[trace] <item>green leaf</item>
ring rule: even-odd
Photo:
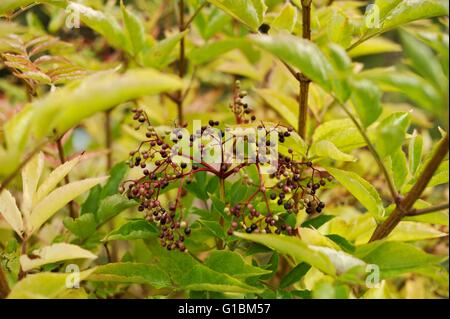
[[[432,178],[428,184],[427,187],[433,187],[438,185],[445,184],[449,182],[449,160],[444,160],[440,165],[436,171]]]
[[[125,27],[126,34],[132,47],[132,51],[135,56],[141,51],[144,46],[145,38],[145,29],[143,24],[141,20],[132,12],[126,8],[122,0],[120,4],[121,7],[122,15]]]
[[[381,92],[377,85],[370,81],[362,79],[363,80],[357,80],[351,81],[352,94],[351,95],[352,104],[360,119],[362,123],[366,128],[376,121],[382,112],[381,103]]]
[[[32,252],[33,257],[31,258],[25,254],[20,257],[20,262],[21,266],[24,271],[28,271],[32,269],[37,268],[50,263],[54,263],[66,260],[81,259],[95,259],[98,257],[91,252],[80,247],[75,245],[63,243],[57,243],[52,245],[41,248]]]
[[[396,52],[402,52],[402,47],[398,44],[392,41],[382,37],[375,37],[377,38],[372,38],[362,43],[356,47],[349,51],[349,55],[353,58],[377,54]]]
[[[317,217],[310,219],[307,220],[301,224],[301,227],[308,227],[316,229],[320,228],[323,225],[335,217],[334,215],[326,215],[322,214]]]
[[[99,199],[103,199],[107,197],[118,193],[118,190],[119,186],[128,170],[129,170],[129,166],[124,162],[120,162],[112,167],[109,173],[110,175],[109,179],[108,180],[102,188],[101,191]]]
[[[130,200],[119,194],[109,196],[104,199],[100,202],[99,208],[96,214],[97,223],[102,224],[126,209],[136,206],[137,202],[133,200]]]
[[[274,36],[262,35],[251,36],[251,40],[259,47],[271,53],[288,64],[298,69],[315,82],[321,86],[327,91],[331,90],[330,75],[333,70],[331,65],[325,56],[315,44],[307,40],[285,33],[281,33]]]
[[[326,235],[326,236],[340,246],[340,248],[344,251],[348,253],[353,253],[355,249],[355,246],[348,242],[344,237],[334,234],[328,234],[330,235]]]
[[[218,272],[222,272],[234,277],[242,279],[250,277],[260,276],[272,272],[258,267],[253,266],[245,262],[243,258],[237,253],[230,251],[215,251],[210,254],[210,256],[206,259],[204,264],[213,270]]]
[[[206,189],[209,194],[214,194],[218,189],[220,180],[219,179],[217,176],[212,176],[207,184]]]
[[[291,126],[296,129],[298,125],[297,119],[298,117],[298,102],[293,98],[286,95],[279,91],[271,89],[257,89],[256,92],[265,100],[267,104],[285,120],[287,124]]]
[[[382,278],[397,276],[404,273],[411,272],[420,267],[435,265],[441,262],[444,258],[426,253],[412,245],[399,242],[378,242],[380,241],[361,246],[356,249],[355,256],[356,256],[369,264],[374,264],[380,267]]]
[[[391,156],[392,167],[391,169],[394,183],[397,189],[401,189],[405,182],[408,175],[408,168],[406,156],[400,147],[396,152],[394,152]]]
[[[124,283],[129,283],[146,284],[158,289],[171,286],[171,282],[170,278],[164,270],[159,265],[125,262],[127,263],[113,263],[100,266],[86,279],[92,281],[94,281]]]
[[[80,215],[82,215],[97,212],[100,200],[100,196],[102,189],[101,185],[95,185],[90,191],[88,196],[81,206],[80,211]]]
[[[64,207],[67,203],[71,201],[94,186],[106,180],[108,177],[100,177],[98,178],[91,178],[70,183],[60,187],[52,192],[39,202],[32,210],[28,223],[28,236],[35,232],[50,218],[59,210]]]
[[[198,31],[205,40],[208,40],[212,38],[219,32],[225,29],[230,25],[232,21],[232,17],[223,11],[216,7],[211,7],[209,14],[206,14],[205,11],[198,15],[194,22],[197,27]]]
[[[439,115],[444,105],[441,94],[429,83],[422,78],[412,73],[397,70],[390,68],[385,69],[373,69],[360,73],[360,75],[377,83],[383,91],[392,92],[397,92],[403,94],[409,98],[412,102],[433,113]]]
[[[283,277],[280,283],[280,289],[284,289],[301,280],[306,273],[308,272],[311,267],[309,264],[305,263],[301,263],[296,266],[288,273]]]
[[[313,141],[317,142],[321,140],[327,140],[331,142],[339,149],[344,152],[347,152],[352,150],[358,148],[365,146],[366,144],[363,138],[358,130],[354,124],[350,119],[345,119],[341,120],[334,120],[328,121],[324,123],[317,127],[313,135]]]
[[[25,7],[33,3],[63,3],[66,1],[64,0],[2,0],[2,3],[0,3],[0,16],[5,15],[7,15],[12,13],[17,9]]]
[[[75,219],[69,218],[64,219],[63,223],[66,228],[78,237],[82,239],[88,238],[90,236],[96,231],[97,226],[94,213],[86,213]]]
[[[375,146],[377,150],[382,157],[390,156],[392,154],[402,146],[404,141],[406,132],[409,127],[410,123],[410,117],[409,113],[398,112],[391,115],[384,119],[377,128],[375,140]]]
[[[263,22],[264,15],[267,8],[263,0],[207,0],[234,18],[238,20],[246,25],[255,32]]]
[[[102,35],[110,44],[118,49],[123,49],[131,54],[131,46],[127,38],[125,33],[120,26],[116,19],[111,15],[93,9],[87,6],[75,2],[71,2],[66,9],[80,15],[80,20],[90,28]]]
[[[343,103],[351,96],[351,88],[348,79],[352,77],[352,65],[351,60],[347,54],[344,48],[334,43],[330,43],[327,48],[327,54],[334,69],[334,74],[332,77],[332,85],[333,91],[340,102]]]
[[[224,292],[249,292],[260,293],[261,289],[248,285],[235,278],[231,277],[230,275],[215,271],[200,263],[188,254],[177,251],[168,251],[160,246],[156,240],[152,239],[148,241],[148,247],[155,257],[154,259],[162,269],[168,273],[173,283],[179,287],[188,290],[192,290]]]
[[[60,89],[36,101],[32,104],[34,115],[33,122],[35,134],[39,137],[43,137],[52,134],[54,129],[58,132],[64,132],[76,125],[84,119],[98,112],[107,110],[119,104],[142,96],[161,93],[162,92],[176,90],[182,87],[181,81],[173,76],[165,75],[150,69],[136,69],[130,70],[123,74],[99,73],[84,79],[75,85],[70,85]]]
[[[377,216],[382,216],[384,211],[383,205],[380,197],[378,193],[373,186],[357,174],[353,172],[344,171],[339,169],[328,167],[327,171],[355,197],[369,212]]]
[[[350,44],[352,39],[353,27],[352,23],[349,22],[349,17],[345,15],[342,11],[338,10],[333,10],[327,22],[326,29],[327,34],[330,42],[336,43],[344,47],[348,47]]]
[[[413,176],[416,172],[420,164],[422,156],[423,146],[423,137],[416,132],[418,131],[414,131],[412,138],[410,139],[408,151],[409,163],[409,170]]]
[[[408,221],[401,221],[388,237],[388,241],[416,241],[437,238],[441,237],[448,236],[448,234],[439,230],[432,226],[424,223]]]
[[[306,244],[299,239],[294,237],[289,237],[281,235],[263,234],[253,234],[235,233],[234,235],[241,238],[262,244],[282,254],[291,256],[298,263],[305,262],[327,274],[333,275],[336,273],[333,265],[327,257],[321,253],[313,250]]]
[[[62,294],[71,290],[70,288],[67,288],[67,283],[72,283],[73,273],[55,273],[43,272],[36,274],[29,274],[15,285],[8,296],[8,299],[52,299],[57,297]],[[80,281],[84,280],[96,269],[92,269],[80,272],[78,277]]]
[[[385,31],[416,20],[448,15],[448,3],[444,0],[410,0],[404,1],[394,0],[396,1],[388,0],[376,0],[375,5],[380,6],[381,32]],[[375,29],[376,32],[380,32],[380,30]]]
[[[439,61],[430,48],[421,41],[405,31],[400,33],[404,51],[411,63],[412,68],[423,77],[433,83],[435,87],[445,94],[444,92],[448,91],[448,81],[439,62]]]
[[[201,291],[206,290],[206,291],[246,293],[249,292],[258,293],[262,291],[261,289],[250,286],[222,272],[217,272],[210,269],[199,264],[197,264],[184,276],[179,280],[184,289],[189,290]]]
[[[319,282],[314,288],[312,295],[313,300],[314,299],[347,299],[349,294],[349,289],[347,286],[343,285],[338,285],[340,284],[334,285],[329,282]]]
[[[188,30],[178,33],[163,40],[157,43],[148,49],[143,51],[143,65],[147,67],[153,67],[151,68],[161,69],[171,63],[175,58],[171,54],[174,49],[181,40],[187,34]]]
[[[243,40],[238,38],[229,38],[207,43],[206,43],[200,47],[192,49],[188,54],[188,57],[191,63],[198,65],[207,63],[232,50],[243,47],[245,44]]]
[[[142,219],[138,220],[134,220],[127,223],[123,225],[118,229],[114,230],[107,235],[102,241],[125,240],[132,240],[149,238],[149,237],[158,233],[157,228],[146,220]]]
[[[351,162],[357,160],[354,156],[344,153],[337,148],[332,142],[325,140],[321,140],[313,144],[310,149],[310,155],[316,157],[322,158],[326,158],[338,161],[349,161]]]
[[[222,226],[216,221],[211,221],[199,220],[198,222],[202,225],[214,236],[219,238],[224,239],[226,238],[225,232]]]
[[[297,22],[297,10],[292,4],[288,2],[283,7],[277,17],[275,18],[271,24],[271,27],[278,30],[287,30],[288,32],[292,32]]]

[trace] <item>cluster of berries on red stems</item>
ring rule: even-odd
[[[170,145],[184,139],[179,127],[165,133],[157,132],[144,111],[140,109],[132,109],[133,119],[138,122],[136,131],[145,126],[145,137],[136,150],[130,152],[128,163],[131,169],[137,167],[142,171],[142,176],[137,179],[124,181],[118,190],[129,198],[139,202],[138,210],[144,213],[147,220],[158,226],[161,245],[169,250],[186,251],[185,238],[191,234],[191,229],[184,217],[182,198],[186,193],[183,183],[190,183],[198,172],[208,172],[223,180],[230,178],[240,173],[247,167],[254,165],[257,169],[260,183],[256,184],[244,173],[243,183],[257,190],[245,200],[234,205],[226,204],[225,213],[229,216],[231,221],[227,227],[227,234],[231,236],[234,232],[239,230],[248,233],[270,233],[292,235],[296,232],[286,221],[286,215],[295,214],[304,209],[308,215],[322,212],[326,205],[317,196],[318,190],[333,179],[328,173],[316,169],[310,161],[305,162],[294,159],[294,153],[290,148],[287,155],[278,154],[278,164],[275,172],[269,175],[271,187],[260,173],[265,161],[245,162],[238,165],[230,163],[222,163],[218,169],[202,161],[196,163],[191,155],[184,154]],[[248,124],[256,120],[248,104],[243,101],[247,93],[240,90],[240,84],[236,83],[233,93],[233,102],[229,105],[238,124]],[[262,122],[257,128],[266,130],[267,135],[270,130],[276,130],[279,143],[284,143],[294,132],[292,128],[279,125],[267,130]],[[208,124],[189,136],[189,147],[194,148],[194,141],[200,138],[212,128],[217,128],[222,124],[215,120],[209,120]],[[161,192],[171,184],[178,184],[176,199],[166,205],[161,204],[160,198]],[[271,208],[274,204],[282,207],[284,214],[273,213]],[[173,156],[180,156],[187,161],[173,161]],[[254,207],[261,201],[265,202],[264,209]],[[221,130],[221,142],[223,151],[224,131]],[[206,146],[199,144],[202,149]]]

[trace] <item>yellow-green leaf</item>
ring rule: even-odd
[[[286,30],[290,32],[292,32],[297,22],[297,10],[292,4],[288,2],[285,5],[282,9],[279,14],[273,21],[271,24],[272,27],[279,30]]]
[[[40,227],[60,209],[66,205],[66,204],[74,199],[94,186],[106,180],[109,177],[99,177],[97,178],[91,178],[67,184],[53,191],[39,202],[33,209],[27,226],[31,228],[28,229],[29,234],[36,232]]]
[[[344,171],[339,169],[328,167],[327,169],[329,173],[353,195],[368,211],[376,216],[382,216],[384,212],[384,208],[380,196],[374,187],[360,176],[354,172]]]
[[[42,152],[34,156],[27,164],[22,171],[23,194],[22,211],[26,219],[29,216],[35,200],[35,194],[40,177],[43,169],[44,163],[44,156]]]
[[[62,164],[55,168],[38,188],[35,201],[38,202],[51,192],[57,186],[59,182],[63,180],[66,175],[78,164],[82,157],[82,154],[73,159]]]
[[[110,44],[118,49],[123,49],[131,54],[131,45],[126,36],[125,33],[115,18],[111,15],[91,8],[79,3],[71,2],[66,9],[79,15],[82,22],[95,31],[101,34]]]
[[[362,79],[364,80],[359,79],[351,82],[352,93],[351,98],[352,104],[360,119],[363,125],[367,127],[377,120],[382,112],[381,103],[381,92],[377,85],[372,82],[368,80]]]
[[[305,262],[327,274],[334,275],[336,272],[334,267],[328,257],[321,253],[312,249],[298,238],[294,237],[289,237],[281,235],[263,234],[254,234],[234,233],[235,236],[261,244],[266,246],[282,254],[291,256],[298,263]]]
[[[293,98],[281,92],[271,89],[257,89],[256,92],[267,102],[270,107],[282,117],[288,124],[294,128],[297,128],[298,124],[297,117],[298,119],[298,102]]]
[[[310,155],[314,157],[325,158],[331,159],[339,161],[354,161],[357,159],[353,156],[345,153],[339,150],[332,142],[325,140],[321,140],[314,143],[311,147],[310,151]]]
[[[221,9],[228,14],[234,18],[240,21],[246,25],[255,32],[263,22],[264,14],[267,8],[263,0],[207,0],[211,3]]]
[[[259,47],[269,52],[288,64],[298,69],[315,82],[327,91],[331,90],[330,77],[333,70],[330,63],[317,45],[312,42],[287,33],[281,33],[273,36],[263,35],[257,35],[251,36],[251,40]]]
[[[54,273],[46,272],[28,275],[14,286],[8,296],[8,299],[52,299],[58,297],[58,296],[67,292],[75,288],[68,288],[68,283],[72,285],[74,279],[85,280],[96,268],[84,271],[83,271],[78,274],[70,273]]]
[[[20,262],[21,266],[24,271],[28,271],[46,264],[59,262],[64,260],[81,259],[96,259],[97,257],[95,254],[76,245],[69,244],[65,243],[57,243],[50,246],[44,247],[33,251],[32,253],[33,257],[31,258],[27,255],[22,255],[20,258]]]
[[[126,263],[112,263],[100,266],[98,266],[94,272],[86,280],[93,281],[111,282],[124,283],[130,283],[147,284],[158,289],[168,287],[172,284],[170,278],[164,270],[159,266],[150,264],[125,262]]]
[[[126,8],[122,0],[120,4],[121,7],[122,15],[125,27],[126,34],[131,44],[132,50],[134,55],[138,54],[144,46],[145,38],[145,29],[142,21],[132,12]]]
[[[107,110],[122,103],[142,96],[156,94],[163,92],[176,90],[181,88],[182,84],[180,80],[174,76],[166,75],[151,69],[132,69],[123,74],[100,73],[84,79],[79,83],[75,83],[58,90],[33,103],[34,119],[34,128],[35,134],[39,137],[43,137],[52,133],[55,128],[58,133],[64,132],[76,125],[82,120],[98,112]]]
[[[15,199],[8,190],[4,189],[0,195],[0,213],[6,221],[21,238],[24,230],[24,227],[21,213],[18,208]]]

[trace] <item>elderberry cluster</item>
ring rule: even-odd
[[[166,141],[168,133],[164,135],[160,136],[151,124],[145,112],[139,109],[132,109],[134,114],[133,119],[139,122],[136,131],[145,123],[147,124],[147,130],[145,134],[147,139],[140,143],[138,149],[130,152],[130,158],[128,161],[130,168],[139,167],[142,171],[142,177],[136,180],[128,180],[123,182],[120,187],[119,191],[126,194],[129,199],[136,199],[139,203],[138,210],[145,213],[147,221],[156,223],[160,229],[160,235],[161,245],[165,247],[169,250],[174,250],[187,251],[184,243],[185,237],[190,235],[191,229],[181,215],[177,215],[176,211],[179,207],[181,203],[182,188],[175,201],[169,204],[167,208],[163,207],[159,199],[160,194],[171,182],[183,178],[198,168],[192,164],[191,172],[187,172],[187,163],[176,163],[172,161],[172,151],[170,146]],[[175,137],[181,139],[181,136]]]
[[[234,86],[233,93],[233,99],[229,106],[230,110],[232,111],[235,116],[236,124],[247,124],[256,120],[256,115],[252,114],[252,110],[248,104],[243,99],[249,94],[245,91],[242,91],[240,81],[236,81]]]
[[[260,145],[272,146],[275,138],[282,145],[294,132],[293,128],[280,125],[268,128],[262,122],[256,126],[262,137],[246,136],[246,142],[255,146],[261,153],[257,152],[256,161],[249,161],[248,153],[240,164],[228,162],[227,152],[235,152],[237,140],[231,140],[233,146],[231,151],[224,146],[229,138],[225,134],[232,128],[228,127],[220,129],[221,123],[212,119],[188,136],[188,140],[184,140],[187,125],[162,132],[152,125],[146,113],[140,109],[132,109],[133,120],[137,122],[136,130],[145,129],[145,137],[136,150],[131,151],[128,163],[131,168],[139,168],[142,173],[141,177],[123,182],[119,191],[139,203],[138,210],[144,213],[147,220],[153,223],[159,228],[161,245],[169,250],[186,251],[185,238],[191,234],[191,229],[184,217],[184,209],[182,205],[182,198],[186,193],[184,186],[192,181],[196,173],[206,172],[216,176],[224,185],[226,180],[240,174],[242,182],[247,188],[255,190],[252,194],[238,203],[233,204],[225,203],[224,213],[230,217],[226,224],[227,234],[231,236],[236,231],[244,231],[248,233],[269,233],[294,235],[295,231],[286,220],[290,214],[295,214],[304,209],[308,215],[321,213],[326,206],[317,196],[318,190],[333,179],[328,173],[314,168],[312,162],[299,161],[295,158],[293,150],[289,148],[286,154],[278,153],[276,169],[269,175],[263,177],[261,170],[268,162],[266,157],[272,154],[266,149],[261,149]],[[256,121],[251,108],[244,100],[247,93],[240,88],[240,83],[236,82],[233,91],[233,100],[230,106],[237,124],[246,124]],[[204,140],[206,135],[206,141],[215,141],[221,151],[222,157],[216,166],[192,155],[194,150],[208,153],[209,149]],[[169,185],[177,185],[178,189],[176,198],[165,205],[161,204],[160,197]],[[259,182],[249,178],[245,169],[253,166],[257,169]],[[184,153],[186,149],[179,145],[187,142],[189,153]]]
[[[277,171],[269,176],[272,181],[277,181],[274,186],[268,187],[261,185],[254,194],[243,203],[239,203],[225,209],[226,213],[232,216],[232,221],[227,233],[231,236],[235,230],[241,229],[248,233],[269,233],[293,235],[295,232],[291,226],[285,222],[287,215],[292,214],[297,214],[300,210],[304,209],[308,215],[321,213],[326,204],[317,197],[317,191],[322,187],[333,180],[331,176],[314,168],[311,162],[295,162],[292,157],[280,155],[279,164]],[[255,208],[252,202],[259,202],[256,197],[259,196],[267,203],[264,208],[267,212],[264,214]],[[272,214],[271,209],[273,203],[283,208],[285,214]],[[244,182],[251,186],[251,182],[244,180]]]

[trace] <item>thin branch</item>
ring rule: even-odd
[[[107,110],[106,112],[105,110],[105,128],[104,126],[105,133],[105,145],[108,151],[107,154],[107,171],[111,170],[112,164],[112,142],[111,121],[111,110]]]
[[[309,87],[311,80],[302,73],[298,77],[299,82],[300,86],[299,99],[299,108],[298,129],[298,133],[304,140],[306,136],[306,132],[308,109],[308,105]],[[304,39],[311,40],[311,0],[302,0],[302,36]]]
[[[345,50],[348,52],[349,52],[361,44],[370,39],[378,35],[379,35],[379,33],[375,33],[365,37],[367,36],[363,36],[352,44]]]
[[[13,15],[8,16],[8,19],[11,20],[15,19],[16,17],[24,12],[29,9],[30,9],[40,3],[35,2],[19,9],[12,14]]]
[[[113,156],[112,149],[113,147],[112,136],[111,115],[112,109],[104,111],[105,117],[104,125],[105,137],[105,145],[107,149],[106,158],[106,167],[108,173],[113,165],[112,154]],[[117,260],[118,251],[116,242],[112,242],[110,251],[108,248],[107,243],[104,244],[104,247],[107,253],[108,260],[110,263]],[[114,230],[115,225],[112,219],[108,221],[108,227],[110,231]]]
[[[414,209],[409,212],[408,212],[407,216],[416,216],[428,214],[447,209],[449,209],[449,203],[444,203],[446,204],[442,204],[425,208],[423,209]]]
[[[185,53],[185,37],[182,37],[180,41],[179,61],[178,70],[178,75],[180,79],[184,79],[183,78],[185,74],[186,63],[185,58],[186,60]],[[181,89],[177,93],[177,99],[176,101],[178,113],[178,123],[181,127],[183,124],[183,93]],[[179,0],[179,31],[181,32],[185,31],[184,12],[185,7],[184,4],[184,0]]]
[[[377,163],[384,176],[388,186],[392,199],[396,203],[398,203],[399,199],[398,193],[395,188],[394,183],[389,173],[380,156],[364,130],[356,119],[353,115],[347,108],[344,104],[340,103],[336,100],[340,106],[355,125],[365,141],[369,150]]]
[[[58,151],[58,154],[61,165],[65,163],[66,161],[65,154],[64,156],[64,151],[62,143],[63,134],[61,137],[57,138],[56,143]],[[69,212],[71,218],[75,218],[78,216],[77,215],[74,209],[73,202],[74,201],[70,201],[68,204]],[[64,178],[64,181],[66,185],[70,183],[70,180],[68,175],[67,174]]]
[[[188,28],[193,21],[201,11],[207,4],[207,1],[204,1],[196,10],[184,25],[184,29]]]
[[[113,261],[110,251],[106,242],[103,245],[105,250],[108,262],[108,263],[112,263]]]
[[[389,235],[402,219],[403,217],[407,216],[414,204],[419,198],[427,186],[443,159],[447,156],[449,149],[448,133],[439,143],[435,152],[432,157],[427,163],[418,179],[408,194],[399,202],[394,210],[384,222],[377,227],[370,240],[371,242],[382,239]]]
[[[10,292],[10,290],[6,276],[1,265],[0,266],[0,299],[3,299],[7,297]]]
[[[21,255],[27,255],[28,239],[28,237],[26,236],[22,239],[21,248]],[[20,266],[20,270],[19,272],[18,279],[20,280],[24,278],[25,278],[27,273],[22,269],[22,266]]]
[[[296,71],[295,70],[294,68],[293,68],[285,62],[281,60],[280,60],[285,66],[288,70],[293,76],[295,79],[299,81],[300,79],[300,75],[299,77],[300,73]]]

